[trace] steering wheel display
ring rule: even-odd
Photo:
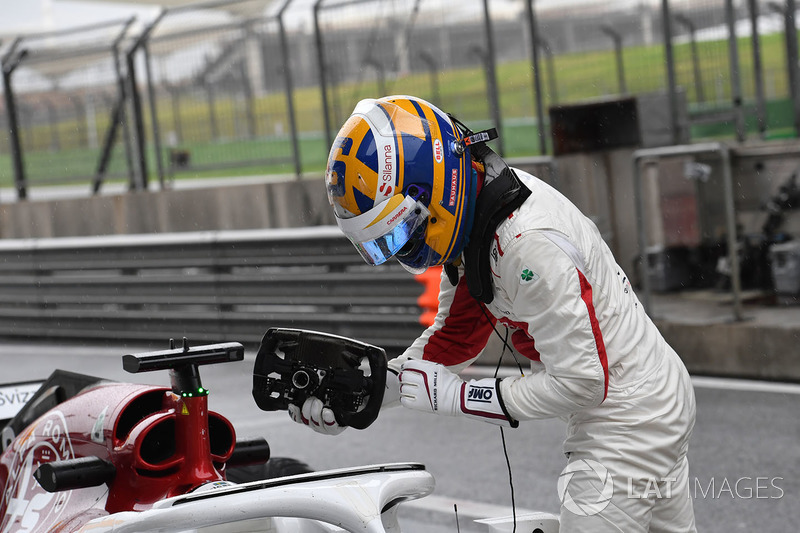
[[[313,396],[319,399],[334,412],[337,423],[359,429],[367,428],[377,417],[382,403],[386,380],[387,362],[385,351],[378,347],[347,338],[320,332],[283,328],[271,328],[265,333],[256,357],[253,379],[253,396],[257,405],[264,411],[286,410],[290,403],[301,407],[307,398]]]

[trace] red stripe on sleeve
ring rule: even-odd
[[[469,293],[465,277],[462,277],[459,281],[452,301],[442,327],[430,336],[423,350],[423,359],[439,363],[448,366],[459,364],[476,357],[485,345],[496,321],[488,311],[484,312],[481,308],[482,304],[473,298]],[[488,322],[486,316],[491,317]]]
[[[578,273],[581,289],[581,297],[586,305],[597,350],[603,370],[605,387],[604,392],[604,401],[607,395],[609,377],[608,372],[608,361],[603,339],[593,304],[592,293],[592,289],[591,285],[579,269]]]
[[[501,317],[499,321],[514,330],[511,336],[511,341],[515,349],[522,355],[529,359],[537,362],[541,362],[541,355],[535,347],[535,341],[528,333],[528,323],[512,321],[506,317]]]

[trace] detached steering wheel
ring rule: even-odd
[[[351,339],[325,333],[298,329],[270,328],[264,335],[256,357],[253,378],[253,396],[258,407],[265,411],[286,410],[291,403],[301,408],[306,399],[313,396],[321,400],[325,406],[331,409],[339,425],[365,429],[374,422],[379,413],[385,391],[387,364],[385,351],[381,348]]]

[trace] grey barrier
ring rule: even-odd
[[[722,161],[723,168],[724,198],[726,221],[728,255],[731,267],[731,282],[733,298],[733,313],[736,320],[742,320],[741,297],[741,290],[738,255],[736,249],[736,226],[730,153],[729,147],[722,143],[705,143],[688,146],[675,146],[638,150],[633,155],[634,194],[636,203],[637,237],[642,268],[640,275],[643,295],[643,304],[648,311],[652,311],[650,279],[647,264],[644,205],[641,180],[640,161],[649,158],[654,158],[711,153],[718,154]]]
[[[336,227],[322,226],[309,229],[209,232],[112,237],[0,240],[0,336],[33,339],[62,339],[74,342],[129,341],[163,347],[169,338],[188,337],[192,342],[236,340],[250,344],[257,343],[268,327],[288,327],[317,330],[359,339],[382,347],[390,354],[400,354],[423,330],[417,301],[424,287],[396,263],[369,268]]]
[[[651,282],[648,270],[645,204],[641,171],[643,164],[649,161],[656,162],[662,159],[686,156],[710,156],[718,159],[721,165],[722,193],[721,201],[724,214],[725,236],[727,257],[730,273],[733,320],[738,321],[744,320],[742,298],[742,289],[739,250],[739,239],[742,235],[741,223],[738,219],[737,205],[746,201],[747,194],[743,193],[748,178],[738,174],[734,182],[733,162],[741,164],[745,161],[754,161],[753,169],[756,174],[763,173],[765,162],[769,160],[788,160],[800,158],[800,147],[795,143],[784,144],[730,145],[718,142],[635,150],[632,156],[633,166],[633,187],[636,212],[638,252],[641,262],[640,278],[643,303],[648,312],[652,313]]]

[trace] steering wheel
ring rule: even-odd
[[[264,335],[256,357],[253,378],[253,396],[257,405],[264,411],[286,410],[290,403],[301,407],[307,398],[313,396],[321,400],[325,406],[332,410],[338,424],[364,430],[377,418],[382,403],[386,381],[387,361],[385,351],[381,348],[351,339],[321,332],[284,328],[270,328]]]

